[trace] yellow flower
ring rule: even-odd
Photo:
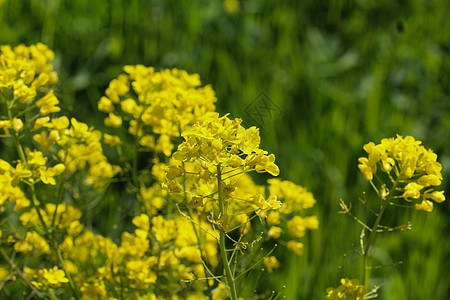
[[[146,135],[142,137],[139,142],[141,146],[151,149],[155,147],[155,137],[151,135]]]
[[[23,127],[23,123],[21,119],[19,118],[14,118],[12,123],[13,125],[14,130],[17,132],[18,132],[22,131]]]
[[[46,126],[48,128],[54,129],[60,131],[65,130],[70,124],[69,120],[66,116],[63,116],[58,118],[52,118],[51,121],[52,122],[46,123],[43,125]],[[45,119],[42,122],[46,119],[44,118],[41,119]]]
[[[99,102],[98,103],[98,110],[106,113],[110,113],[114,111],[114,105],[112,101],[106,97],[102,96]]]
[[[420,190],[424,189],[423,188],[423,186],[418,184],[415,182],[410,182],[405,186],[403,195],[402,195],[405,200],[410,201],[412,201],[408,198],[419,199],[420,197]]]
[[[303,218],[299,216],[294,216],[292,219],[288,220],[287,225],[288,233],[293,237],[297,237],[299,238],[305,236],[306,226],[305,222]]]
[[[278,239],[281,235],[282,231],[282,228],[275,226],[271,226],[267,234],[270,237],[274,239]]]
[[[280,212],[276,211],[270,211],[267,217],[267,223],[270,225],[279,225],[280,223],[281,216]]]
[[[5,268],[0,266],[0,282],[2,282],[6,279],[7,279],[10,274],[10,271]]]
[[[303,252],[304,247],[303,243],[297,242],[298,241],[290,240],[292,241],[288,241],[286,246],[288,250],[300,256],[301,254],[302,256]]]
[[[144,134],[144,131],[142,125],[139,124],[138,121],[134,120],[131,120],[129,124],[129,126],[128,130],[133,136],[140,137]]]
[[[115,146],[120,144],[121,142],[119,137],[114,135],[104,134],[103,137],[104,143],[110,146]]]
[[[53,90],[52,89],[49,93],[36,102],[36,106],[40,109],[39,113],[43,116],[47,115],[51,113],[58,112],[61,110],[57,105],[59,104],[59,101],[54,94]]]
[[[121,101],[121,108],[123,112],[133,115],[137,118],[139,117],[143,109],[138,105],[137,104],[135,100],[131,98],[128,98],[128,99]]]
[[[66,277],[63,270],[59,269],[55,266],[54,268],[50,269],[43,269],[42,272],[42,277],[46,280],[49,285],[49,286],[56,287],[60,286],[65,283],[68,283],[69,281]]]
[[[430,193],[431,192],[427,191],[424,194],[424,199],[431,199],[436,202],[439,203],[445,201],[444,191],[434,191]]]
[[[341,281],[341,285],[337,288],[328,288],[327,291],[326,299],[344,300],[346,299],[357,300],[361,300],[365,299],[366,292],[366,288],[362,285],[360,285],[358,279],[352,279],[342,278]]]
[[[150,227],[149,219],[148,215],[144,214],[142,214],[133,218],[132,223],[137,227],[143,230],[148,231],[149,231]]]
[[[36,270],[26,267],[24,272],[26,277],[28,278],[35,287],[42,289],[49,289],[58,288],[65,284],[69,282],[65,275],[64,271],[55,266],[50,269],[46,269]]]
[[[170,137],[167,135],[161,135],[158,139],[156,143],[155,150],[156,152],[160,152],[169,157],[171,156],[172,150],[174,146],[173,145],[170,140]]]
[[[5,135],[9,136],[10,135],[9,130],[12,126],[12,122],[9,120],[0,120],[0,129],[3,129],[5,134]]]
[[[414,202],[414,207],[420,210],[431,211],[433,207],[432,202],[426,199],[430,199],[439,203],[445,200],[444,192],[434,191],[434,187],[440,185],[442,180],[441,172],[442,168],[441,164],[437,160],[437,155],[430,149],[426,149],[422,146],[422,142],[416,140],[410,136],[403,137],[399,135],[395,138],[382,139],[381,144],[376,145],[371,142],[364,146],[364,150],[368,153],[368,157],[362,157],[358,159],[360,163],[359,168],[367,180],[372,180],[374,175],[379,170],[390,175],[393,185],[395,182],[397,188],[394,192],[400,191],[403,198],[407,201]]]
[[[203,199],[202,197],[194,196],[193,196],[191,200],[189,202],[187,206],[188,207],[190,208],[194,208],[198,207],[203,206]]]
[[[230,13],[234,13],[238,11],[240,6],[239,0],[224,0],[224,6],[228,12],[229,11]]]
[[[213,166],[210,171],[219,164],[236,168],[241,166],[248,170],[254,169],[258,172],[267,172],[275,176],[279,175],[279,168],[274,164],[275,156],[259,149],[259,130],[254,127],[246,129],[241,126],[242,120],[238,119],[231,120],[227,116],[221,117],[216,112],[205,116],[203,121],[192,126],[181,134],[185,141],[178,147],[177,151],[173,154],[173,158],[180,161],[192,161],[197,160],[209,163]],[[245,155],[245,160],[240,158],[239,155]]]
[[[433,203],[431,201],[427,200],[423,200],[420,204],[415,204],[414,208],[417,210],[421,210],[425,211],[430,212],[433,210]]]
[[[106,126],[114,128],[118,128],[122,126],[122,118],[119,116],[113,113],[109,113],[108,117],[104,119],[104,122]]]
[[[267,268],[269,273],[270,273],[275,269],[279,268],[280,264],[276,257],[274,256],[269,256],[264,258],[264,264],[265,264]]]
[[[49,168],[42,167],[38,169],[38,170],[40,174],[40,179],[41,179],[43,183],[48,184],[55,185],[56,183],[54,177],[64,172],[64,171],[66,167],[62,164],[58,164],[53,167]]]
[[[34,250],[38,253],[41,254],[50,254],[50,248],[46,240],[36,232],[32,231],[34,232],[27,232],[24,241],[20,241],[18,242],[14,245],[14,249],[19,252],[30,252]]]
[[[38,118],[36,119],[34,125],[33,130],[38,130],[44,126],[44,124],[48,123],[50,121],[50,117],[46,116],[48,117],[44,117]]]

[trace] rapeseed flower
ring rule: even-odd
[[[433,201],[440,203],[444,201],[445,197],[442,191],[434,190],[442,183],[441,165],[437,160],[437,156],[433,151],[422,146],[422,142],[417,140],[410,136],[403,137],[398,134],[396,138],[391,138],[383,139],[380,144],[376,145],[372,142],[365,145],[364,150],[368,153],[368,157],[363,157],[359,158],[359,168],[367,180],[373,181],[375,176],[381,176],[380,172],[387,174],[391,181],[401,193],[403,199],[414,204],[415,209],[419,210],[432,211],[433,207]]]

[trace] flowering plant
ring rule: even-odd
[[[19,281],[30,298],[75,299],[237,299],[243,293],[238,283],[263,262],[270,273],[280,266],[274,249],[277,241],[300,256],[304,247],[301,240],[306,230],[318,228],[317,217],[304,217],[305,210],[316,204],[312,194],[292,182],[275,179],[268,180],[268,187],[256,185],[248,173],[253,171],[278,176],[280,172],[273,155],[261,149],[259,131],[256,127],[243,128],[241,119],[222,116],[215,112],[216,95],[210,86],[201,87],[199,76],[178,69],[155,71],[152,67],[124,66],[124,73],[112,80],[98,103],[98,109],[107,114],[104,122],[109,130],[99,130],[65,114],[53,86],[58,79],[50,64],[54,53],[43,44],[28,46],[0,46],[0,64],[1,140],[16,150],[0,160],[0,207],[4,218],[0,225],[0,253],[7,264],[0,266],[1,286],[13,292]],[[91,216],[99,217],[99,207],[108,200],[124,220],[104,233]],[[269,245],[271,250],[262,251],[262,245]],[[118,190],[124,185],[126,193]]]
[[[341,200],[342,213],[348,214],[364,227],[361,236],[361,254],[363,262],[362,281],[361,286],[357,280],[342,279],[342,285],[337,288],[328,288],[327,293],[327,299],[351,299],[366,299],[376,296],[377,288],[371,289],[369,293],[365,293],[369,288],[369,281],[372,268],[370,264],[370,251],[373,247],[378,233],[387,232],[398,230],[406,231],[411,229],[411,223],[391,227],[381,225],[381,221],[388,207],[410,208],[429,212],[433,210],[433,201],[439,203],[445,201],[444,191],[435,189],[441,184],[442,178],[441,172],[442,166],[437,160],[437,155],[430,149],[426,149],[421,142],[410,136],[403,137],[399,135],[395,138],[386,138],[376,145],[372,142],[365,145],[364,149],[369,156],[359,158],[359,169],[370,183],[379,198],[378,211],[372,211],[376,218],[372,226],[367,225],[351,213],[351,208]],[[365,237],[368,230],[368,238]]]

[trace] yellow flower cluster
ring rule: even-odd
[[[34,150],[32,151],[26,147],[26,162],[19,160],[15,168],[11,166],[8,162],[1,160],[0,163],[3,166],[1,171],[6,178],[11,178],[11,182],[17,185],[20,180],[30,183],[36,183],[41,181],[46,184],[56,185],[54,177],[64,172],[65,168],[64,164],[58,164],[53,167],[46,167],[47,163],[47,159],[42,152]]]
[[[341,281],[341,285],[337,288],[328,288],[327,291],[326,299],[343,300],[364,300],[366,295],[366,288],[362,285],[360,285],[358,279],[354,279],[343,278]]]
[[[228,299],[238,299],[229,267],[235,263],[236,272],[249,272],[236,266],[236,261],[246,254],[245,250],[262,243],[271,244],[283,234],[289,237],[285,244],[289,250],[300,255],[304,246],[299,240],[307,230],[318,228],[317,217],[304,216],[304,211],[315,204],[314,196],[305,189],[287,181],[270,180],[268,188],[255,184],[248,173],[252,171],[278,176],[280,172],[274,155],[260,149],[259,128],[243,128],[241,119],[231,119],[214,112],[216,99],[211,86],[201,87],[200,76],[176,69],[158,71],[141,65],[124,67],[124,73],[111,81],[97,108],[107,114],[105,125],[112,128],[124,128],[130,135],[116,130],[116,135],[105,134],[73,118],[54,115],[61,111],[58,99],[51,87],[58,79],[50,64],[54,54],[43,44],[28,46],[21,45],[15,48],[0,45],[0,97],[2,116],[0,121],[1,137],[9,139],[15,146],[17,157],[0,160],[0,206],[13,219],[1,225],[0,240],[6,231],[6,237],[0,245],[6,249],[2,254],[13,268],[22,268],[21,279],[35,295],[53,298],[71,296],[75,299]],[[96,228],[82,215],[82,211],[90,211],[100,199],[108,199],[113,208],[121,202],[120,194],[109,193],[109,189],[99,187],[113,183],[113,177],[120,175],[117,181],[124,181],[139,202],[129,220],[136,228],[131,232],[109,233],[113,238],[97,234]],[[117,149],[120,167],[109,162],[103,151],[102,142]],[[269,272],[282,265],[274,255],[266,254],[263,260]],[[8,207],[7,202],[15,203],[14,211]],[[268,238],[261,236],[262,230],[268,232]],[[121,223],[119,229],[129,227]]]
[[[283,233],[288,235],[289,239],[286,243],[287,249],[298,255],[302,255],[304,245],[297,240],[305,236],[307,230],[313,230],[317,229],[319,224],[316,216],[305,217],[298,214],[304,214],[305,210],[314,206],[316,202],[312,194],[303,187],[297,185],[289,181],[283,181],[279,179],[269,179],[269,192],[277,197],[283,204],[279,211],[273,211],[268,214],[267,219],[267,223],[270,227],[268,232],[268,236],[274,239],[280,239]]]
[[[220,193],[224,199],[226,208],[219,223],[222,227],[227,228],[233,223],[232,219],[242,224],[248,223],[247,213],[257,212],[263,217],[267,211],[280,208],[281,204],[274,195],[264,197],[264,189],[256,187],[249,177],[243,174],[252,171],[267,172],[275,176],[279,174],[279,167],[274,163],[275,159],[273,154],[267,155],[266,151],[259,149],[260,138],[258,129],[254,127],[245,130],[241,125],[242,119],[231,120],[227,116],[221,117],[216,113],[210,113],[203,121],[196,123],[181,134],[185,141],[179,145],[177,150],[173,155],[173,164],[167,168],[165,187],[171,192],[182,192],[183,188],[179,181],[185,181],[183,184],[188,186],[184,192],[189,191],[188,206],[192,208],[202,207],[204,211],[219,211],[219,202],[211,195],[211,191],[218,190],[218,180],[219,172],[225,176],[221,178],[221,189]],[[186,180],[186,173],[190,178]],[[235,217],[229,218],[230,214]]]
[[[67,172],[72,173],[80,169],[85,169],[88,165],[88,173],[85,183],[97,186],[103,185],[106,179],[112,178],[120,171],[120,167],[109,164],[106,157],[103,153],[101,142],[101,132],[88,127],[88,125],[78,121],[74,118],[69,121],[68,117],[62,116],[63,117],[49,119],[48,122],[43,123],[43,127],[48,129],[48,132],[43,130],[38,134],[34,134],[33,138],[42,148],[48,151],[53,150],[60,160],[67,167]],[[41,118],[36,120],[35,127],[37,123],[45,121]],[[53,149],[51,147],[55,145]]]
[[[66,263],[73,271],[72,275],[81,288],[81,299],[91,299],[95,298],[110,299],[118,299],[120,294],[125,294],[132,298],[145,297],[142,299],[156,299],[155,293],[165,294],[169,291],[185,289],[184,281],[191,281],[196,277],[205,278],[199,247],[203,249],[204,257],[211,266],[217,266],[217,256],[216,239],[212,236],[213,230],[204,221],[200,225],[211,233],[205,236],[204,244],[198,246],[190,221],[183,217],[179,216],[172,220],[167,220],[160,216],[155,217],[151,220],[147,215],[142,214],[133,218],[132,223],[138,228],[132,233],[123,233],[118,245],[109,238],[94,234],[90,231],[86,230],[76,235],[68,234],[60,247],[63,255],[67,258]],[[190,291],[184,296],[189,297]]]
[[[119,172],[119,168],[109,164],[103,153],[101,142],[101,133],[74,119],[70,121],[65,116],[57,118],[48,115],[60,111],[58,100],[49,86],[57,82],[57,76],[50,63],[54,56],[53,52],[46,46],[41,44],[31,46],[19,45],[13,49],[9,46],[0,46],[0,97],[8,109],[9,119],[0,120],[0,126],[8,137],[13,129],[15,137],[25,129],[34,133],[33,140],[45,151],[29,150],[20,159],[15,167],[7,166],[6,162],[2,161],[4,177],[12,176],[12,187],[8,187],[7,180],[1,181],[10,193],[19,182],[22,181],[34,184],[40,182],[47,184],[56,185],[55,177],[64,172],[73,172],[76,168],[83,169],[89,164],[88,174],[86,180],[87,184],[102,185],[105,179],[111,178]],[[19,197],[18,208],[26,206],[26,201]],[[11,195],[9,199],[13,201],[18,198]],[[58,158],[55,162],[46,157]],[[47,167],[53,163],[54,167]],[[37,114],[32,114],[35,110]]]
[[[25,268],[25,276],[31,280],[32,284],[36,287],[40,289],[46,290],[51,289],[58,288],[65,284],[69,282],[65,275],[64,271],[55,266],[50,269],[45,269],[36,270],[29,268]]]
[[[274,163],[275,157],[273,154],[267,155],[267,152],[259,148],[260,141],[259,130],[255,126],[245,130],[241,125],[242,119],[239,118],[232,120],[225,116],[221,117],[216,113],[212,113],[205,117],[203,121],[195,124],[190,128],[184,131],[182,135],[185,140],[173,155],[174,159],[180,161],[194,161],[211,173],[216,172],[217,164],[226,167],[237,168],[242,167],[245,172],[254,170],[260,173],[267,172],[274,176],[279,175],[279,167]]]
[[[128,131],[139,140],[140,146],[156,151],[170,157],[173,147],[169,137],[177,137],[185,128],[201,118],[205,113],[216,110],[214,104],[216,100],[214,92],[210,86],[199,87],[201,83],[198,74],[189,74],[183,70],[174,69],[170,70],[166,69],[155,73],[154,67],[137,66],[125,66],[124,70],[126,74],[122,74],[117,78],[111,81],[105,93],[98,103],[98,110],[109,114],[105,119],[105,125],[114,128],[122,127],[123,120],[128,121]],[[110,143],[117,144],[116,136],[111,136]],[[155,134],[159,135],[159,139],[155,140]],[[112,139],[116,139],[113,143]]]
[[[426,149],[421,145],[422,141],[416,141],[413,137],[409,136],[403,137],[399,135],[395,138],[383,139],[380,144],[376,145],[372,142],[365,145],[364,150],[368,153],[368,157],[363,157],[359,158],[359,168],[367,180],[372,181],[379,170],[388,175],[392,183],[403,192],[401,196],[407,201],[413,202],[415,209],[428,211],[432,211],[433,207],[433,201],[440,203],[444,201],[445,197],[443,191],[438,191],[434,189],[441,184],[442,178],[441,172],[442,168],[441,164],[437,160],[437,155],[430,149]]]
[[[18,164],[14,169],[9,163],[5,161],[0,159],[0,189],[2,192],[0,195],[0,206],[4,205],[6,201],[15,202],[16,206],[15,209],[19,211],[24,207],[29,206],[30,202],[26,197],[21,188],[17,186],[18,182],[23,175],[30,175],[30,171],[24,170],[23,164]]]
[[[267,234],[270,239],[279,239],[283,232],[290,237],[286,244],[286,248],[300,256],[303,252],[303,244],[297,240],[305,235],[306,230],[318,228],[318,221],[316,216],[302,217],[305,210],[314,206],[315,201],[311,193],[305,189],[291,182],[274,179],[268,180],[269,186],[269,196],[265,197],[266,191],[265,187],[256,185],[247,173],[251,171],[266,172],[276,176],[280,172],[273,155],[259,148],[260,141],[259,130],[254,127],[246,129],[241,126],[242,119],[231,120],[227,116],[221,117],[216,113],[209,113],[203,119],[184,131],[182,135],[185,141],[181,144],[173,155],[173,159],[166,168],[166,174],[164,187],[172,193],[172,198],[180,204],[184,201],[188,208],[195,209],[205,216],[213,215],[211,223],[228,232],[239,228],[242,238],[251,231],[253,226],[251,221],[255,215],[265,219],[270,227]],[[269,272],[279,267],[280,263],[275,256],[268,256],[263,260]],[[223,198],[224,204],[224,212],[220,214],[220,200],[216,197],[220,194]],[[218,177],[222,180],[219,194]],[[247,245],[245,241],[240,247],[245,249]],[[283,207],[280,200],[284,200]]]
[[[12,89],[14,98],[19,100],[23,104],[29,104],[35,98],[38,93],[48,93],[44,98],[52,98],[52,91],[48,92],[48,85],[58,82],[56,73],[52,71],[52,67],[50,63],[54,56],[53,52],[44,45],[39,43],[28,47],[22,44],[12,49],[9,45],[0,46],[0,88]],[[48,113],[51,112],[59,111],[59,108],[55,108],[51,101],[44,100],[35,104]]]

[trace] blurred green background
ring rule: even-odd
[[[248,126],[261,125],[263,148],[276,155],[282,178],[291,180],[310,189],[318,200],[314,211],[320,218],[320,230],[310,233],[305,241],[309,248],[302,257],[283,257],[282,266],[265,285],[280,291],[285,284],[286,299],[323,299],[326,287],[337,286],[341,276],[356,277],[360,275],[358,254],[360,227],[347,216],[338,214],[340,198],[352,203],[363,220],[369,215],[358,204],[358,197],[374,200],[372,191],[357,169],[357,158],[363,154],[362,147],[365,143],[398,134],[414,136],[436,152],[444,168],[444,186],[450,173],[450,101],[449,94],[450,72],[450,1],[424,0],[396,1],[389,0],[329,1],[239,1],[115,0],[103,1],[81,0],[0,0],[0,44],[45,43],[57,53],[54,65],[60,76],[58,91],[63,106],[68,113],[89,124],[102,127],[103,114],[97,112],[97,102],[110,80],[118,76],[124,64],[144,64],[160,68],[175,67],[200,74],[203,83],[212,85],[218,96],[218,111],[222,114],[230,112],[232,117],[242,117]],[[384,234],[378,238],[375,254],[380,263],[387,265],[400,261],[405,263],[373,273],[373,284],[382,284],[380,299],[450,299],[449,261],[450,251],[449,205],[445,202],[430,213],[392,209],[384,223],[395,225],[411,220],[413,224],[412,232]],[[261,119],[250,118],[258,109],[253,105],[261,96],[263,91],[271,111],[264,111]]]

